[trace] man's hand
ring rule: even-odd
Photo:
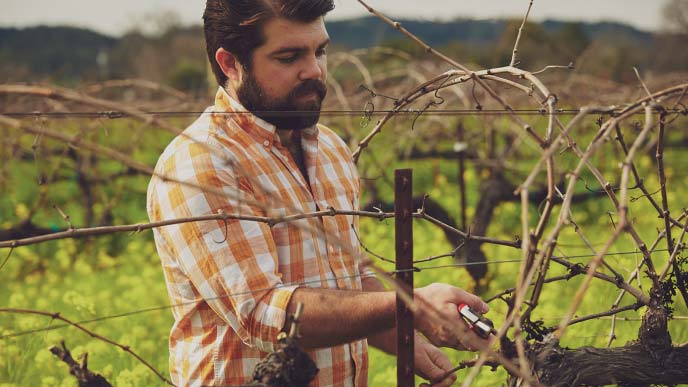
[[[474,332],[466,326],[458,311],[458,305],[464,303],[482,313],[486,313],[489,309],[488,305],[476,296],[456,287],[444,284],[435,283],[425,287],[416,289],[414,294],[439,312],[442,319],[450,323],[463,324],[465,334],[458,338],[456,333],[430,321],[421,309],[414,320],[417,329],[421,332],[436,346],[448,347],[458,349],[465,349],[473,351],[486,348],[491,345],[491,340],[482,339]]]
[[[430,383],[422,383],[419,387],[450,387],[458,377],[453,373],[441,380],[437,380],[443,376],[454,367],[448,358],[440,349],[428,342],[418,334],[416,334],[414,345],[415,349],[414,358],[414,365],[416,374],[424,379],[428,380]]]

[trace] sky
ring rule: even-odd
[[[58,0],[0,0],[0,27],[23,27],[41,24],[54,25],[68,25],[90,28],[102,33],[117,36],[135,27],[145,31],[162,18],[150,17],[157,11],[162,11],[163,20],[178,20],[183,24],[200,24],[205,0]],[[593,21],[606,20],[623,22],[648,31],[661,29],[661,9],[666,0],[534,0],[530,19],[535,21],[550,18],[568,20]],[[484,19],[507,17],[522,17],[531,0],[367,0],[369,5],[391,16],[398,18],[420,18],[428,20],[447,20],[459,17]],[[335,0],[336,8],[328,17],[334,19],[344,19],[368,14],[357,0]]]

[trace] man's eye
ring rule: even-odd
[[[297,60],[297,56],[296,55],[292,55],[292,56],[285,57],[281,57],[275,58],[281,63],[286,64],[290,64],[296,61]]]
[[[327,51],[326,48],[323,48],[316,51],[316,55],[317,57],[321,57],[327,55]]]

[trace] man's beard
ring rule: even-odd
[[[247,109],[257,116],[280,129],[289,129],[300,130],[315,125],[319,120],[322,101],[326,95],[326,87],[321,81],[312,79],[304,81],[289,92],[286,96],[273,99],[267,98],[263,89],[256,81],[251,71],[246,71],[246,78],[237,91],[239,102]],[[298,102],[296,98],[315,93],[315,98]]]

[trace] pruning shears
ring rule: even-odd
[[[476,311],[466,304],[461,303],[458,307],[458,311],[463,319],[472,331],[482,338],[487,339],[490,334],[495,334],[497,333],[491,320],[485,317],[480,313]]]

